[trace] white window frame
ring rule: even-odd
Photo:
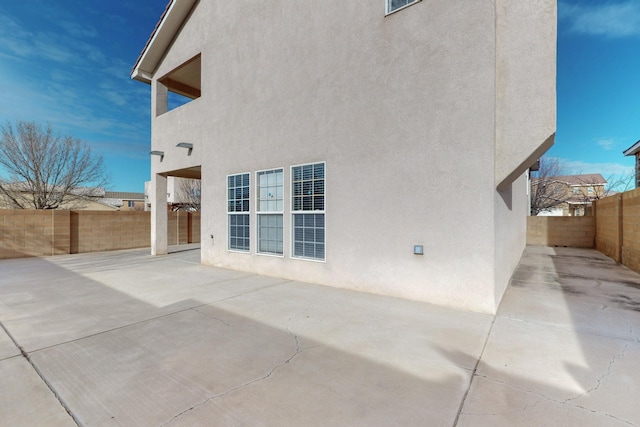
[[[395,13],[415,4],[420,2],[423,0],[414,0],[405,5],[392,10],[391,9],[392,0],[385,0],[385,15],[389,15]]]
[[[251,253],[251,235],[251,187],[252,185],[250,172],[243,172],[241,173],[231,174],[227,175],[225,180],[226,186],[227,221],[227,250],[230,252],[234,252],[246,254]],[[232,211],[228,208],[231,201],[229,197],[229,177],[245,176],[243,175],[248,175],[249,179],[248,187],[249,193],[247,200],[248,200],[248,211]],[[231,248],[231,216],[246,216],[249,220],[248,229],[249,227],[249,235],[247,238],[249,245],[248,249]]]
[[[326,217],[327,195],[327,174],[326,161],[318,161],[290,166],[290,193],[289,197],[290,203],[291,223],[290,227],[291,233],[291,258],[309,261],[325,263],[327,258],[327,230]],[[294,201],[295,194],[294,185],[294,169],[300,167],[317,165],[318,164],[322,164],[324,173],[323,182],[323,210],[295,210]],[[296,238],[296,227],[295,223],[296,215],[322,215],[324,224],[323,228],[324,232],[324,253],[322,258],[300,256],[296,254],[295,248]]]
[[[284,256],[284,217],[285,191],[285,180],[284,167],[278,167],[269,169],[256,171],[255,185],[256,189],[255,193],[256,205],[256,254],[261,255],[283,258]],[[260,202],[264,200],[261,197],[260,176],[270,172],[280,172],[282,175],[282,181],[280,186],[282,191],[281,205],[283,209],[269,210],[262,210]],[[261,251],[260,238],[261,226],[260,224],[261,216],[266,216],[269,215],[279,215],[282,221],[282,226],[281,235],[279,236],[282,243],[282,253],[266,251]],[[278,200],[276,194],[276,205]]]

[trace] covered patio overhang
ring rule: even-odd
[[[171,176],[175,177],[193,179],[201,179],[201,166],[194,166],[165,172],[153,173],[150,192],[151,212],[151,256],[164,255],[168,254],[168,239],[167,232],[168,218],[167,195],[168,191],[167,178]]]

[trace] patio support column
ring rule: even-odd
[[[167,200],[167,177],[160,174],[154,174],[152,178],[151,202],[151,256],[164,255],[168,254],[168,240],[167,231],[168,223]]]

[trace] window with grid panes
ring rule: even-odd
[[[283,169],[275,169],[271,170],[258,172],[256,181],[257,193],[258,247],[258,252],[268,254],[283,255],[283,206],[284,202],[283,197]]]
[[[317,163],[292,167],[291,177],[292,183],[292,253],[293,257],[321,260],[325,260],[325,163]]]
[[[247,252],[250,250],[250,173],[242,173],[244,174],[231,175],[227,177],[228,209],[228,249]]]
[[[386,13],[389,14],[395,11],[403,8],[410,5],[418,2],[422,0],[386,0]]]

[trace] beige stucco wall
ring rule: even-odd
[[[495,0],[496,16],[496,144],[495,180],[498,186],[511,181],[526,170],[554,143],[556,125],[556,64],[557,8],[555,0],[529,0],[525,1]]]
[[[493,2],[444,1],[422,2],[385,18],[383,0],[349,2],[328,1],[318,2],[200,2],[153,77],[159,78],[197,54],[202,53],[202,98],[153,119],[153,149],[165,150],[164,160],[152,159],[153,175],[202,163],[202,260],[206,264],[431,302],[466,309],[494,312],[524,239],[524,217],[519,217],[527,195],[521,179],[505,185],[512,197],[510,208],[496,190],[497,92],[495,10]],[[290,212],[285,202],[285,257],[255,255],[255,214],[252,210],[252,254],[227,252],[226,175],[250,171],[254,185],[255,171],[284,167],[285,183],[289,183],[290,166],[326,160],[327,215],[326,222],[327,261],[321,262],[297,260],[290,257]],[[184,150],[171,148],[180,140],[194,143],[192,158],[186,159]],[[501,145],[519,144],[512,131],[504,130]],[[425,256],[413,255],[413,244],[424,244]],[[503,114],[501,126],[522,117]],[[507,256],[507,262],[496,263],[497,257]],[[510,79],[506,87],[523,82]],[[285,201],[291,197],[285,184]]]
[[[495,226],[494,234],[495,248],[495,287],[492,293],[495,311],[499,305],[512,273],[517,266],[526,245],[527,221],[529,206],[527,195],[528,178],[526,174],[521,174],[519,178],[502,191],[497,191],[494,198]]]

